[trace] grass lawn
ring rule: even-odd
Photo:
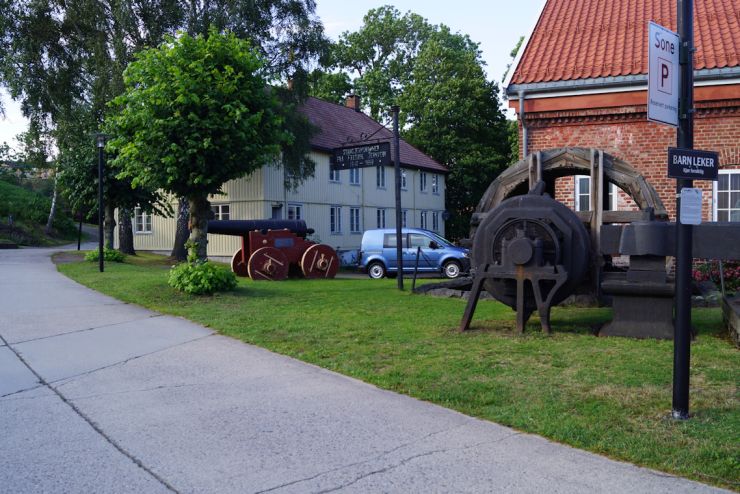
[[[276,283],[241,280],[237,291],[204,298],[177,293],[166,285],[167,262],[161,257],[144,254],[120,264],[107,263],[105,274],[97,273],[97,263],[72,263],[58,266],[62,273],[105,294],[164,313],[182,316],[235,338],[330,369],[382,387],[594,452],[736,490],[740,489],[740,408],[738,404],[739,353],[722,331],[719,309],[699,309],[692,311],[699,334],[692,347],[691,374],[691,421],[679,422],[670,419],[673,345],[670,341],[592,337],[590,328],[609,319],[610,309],[554,308],[552,318],[554,335],[542,336],[535,316],[524,336],[515,333],[514,311],[490,300],[479,302],[470,333],[461,334],[456,331],[464,310],[463,300],[435,298],[396,291],[396,280],[343,279],[327,280],[294,280]]]

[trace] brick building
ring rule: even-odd
[[[658,192],[671,217],[675,217],[675,179],[667,178],[667,148],[676,145],[676,130],[672,127],[647,121],[647,27],[650,20],[677,31],[676,0],[547,0],[534,29],[525,42],[504,85],[510,106],[518,112],[521,156],[545,149],[575,146],[598,148],[627,162],[639,171]],[[720,181],[695,181],[695,186],[704,189],[704,220],[740,221],[740,3],[736,0],[695,0],[694,32],[696,52],[694,56],[695,82],[694,148],[720,152]],[[556,198],[577,210],[588,209],[590,189],[589,176],[561,177],[556,183]],[[614,189],[612,209],[628,209],[635,206],[624,193]]]

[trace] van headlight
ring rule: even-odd
[[[463,258],[469,258],[470,256],[469,252],[464,252],[462,255]]]

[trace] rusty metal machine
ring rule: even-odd
[[[334,278],[339,268],[339,261],[335,250],[328,245],[316,243],[306,239],[307,235],[313,233],[313,229],[309,229],[304,220],[211,220],[208,224],[208,233],[238,236],[242,238],[242,247],[233,256],[231,262],[232,271],[239,276],[248,277],[254,280],[283,280],[290,276],[302,276],[308,278]]]
[[[483,287],[496,298],[517,311],[517,328],[521,332],[534,309],[538,311],[543,329],[550,333],[550,308],[570,295],[583,280],[588,271],[590,246],[589,235],[578,217],[565,206],[544,194],[545,182],[540,182],[527,194],[507,199],[487,215],[478,226],[473,246],[473,257],[478,268],[460,329],[468,329],[478,299]]]
[[[674,255],[674,224],[667,222],[667,213],[657,193],[639,172],[626,163],[598,149],[560,148],[533,153],[506,170],[488,187],[471,221],[472,266],[474,275],[471,291],[460,327],[461,332],[468,329],[479,297],[483,289],[517,311],[517,329],[521,332],[532,313],[537,309],[543,330],[550,333],[550,308],[574,293],[586,293],[594,301],[611,298],[614,318],[601,329],[600,335],[660,338],[673,338],[673,281],[666,269],[666,257]],[[696,258],[715,259],[737,259],[740,255],[740,223],[707,223],[695,227],[693,252]],[[589,211],[575,212],[550,197],[558,178],[575,175],[589,175],[591,184]],[[608,211],[609,185],[614,184],[634,205],[631,211]],[[629,256],[629,268],[616,271],[608,269],[614,256]]]

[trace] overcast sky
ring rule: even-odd
[[[469,35],[473,41],[480,43],[483,57],[487,65],[486,69],[489,79],[500,82],[510,60],[509,54],[520,36],[525,35],[533,28],[545,0],[517,0],[513,2],[500,0],[398,0],[392,1],[348,0],[317,0],[317,13],[323,22],[327,36],[336,39],[343,31],[354,31],[362,25],[362,19],[368,10],[387,4],[393,5],[403,13],[409,10],[424,17],[433,24],[444,24],[450,27],[452,31]],[[16,135],[26,129],[26,122],[20,113],[17,103],[12,102],[6,92],[0,92],[1,97],[6,109],[5,119],[0,118],[0,143],[5,142],[14,147]]]

